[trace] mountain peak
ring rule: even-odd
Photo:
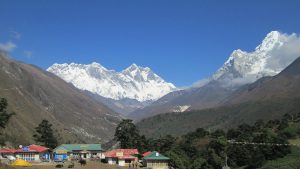
[[[145,67],[139,66],[136,64],[134,63],[132,64],[123,71],[127,71],[126,70],[131,72],[132,71],[138,70],[143,71],[150,71],[152,70],[148,67]]]
[[[138,68],[140,66],[136,66],[138,65],[134,63],[132,64],[128,67],[134,68]]]
[[[277,38],[282,34],[278,31],[272,31],[268,33],[265,39],[267,38],[276,39]]]
[[[132,64],[124,70],[127,71],[129,71],[130,72],[141,69],[142,67],[139,66],[134,63]]]
[[[284,63],[275,61],[279,60],[275,54],[274,56],[274,51],[278,53],[282,49],[283,45],[287,45],[297,46],[296,42],[290,37],[295,37],[295,33],[290,35],[281,33],[278,31],[272,31],[266,35],[261,44],[256,47],[254,51],[250,52],[243,51],[240,49],[234,50],[228,59],[223,65],[212,77],[213,80],[221,81],[225,84],[232,86],[240,85],[253,82],[258,79],[265,76],[273,76],[277,74],[281,71],[296,58],[287,54],[280,57],[286,57]]]
[[[277,45],[279,46],[283,44],[283,41],[285,41],[286,37],[283,33],[282,35],[279,31],[271,31],[271,32],[267,34],[265,38],[263,39],[262,43],[258,46],[257,46],[255,50],[258,51],[269,51],[273,49]]]
[[[175,90],[175,86],[173,84],[165,82],[164,80],[153,72],[147,67],[141,67],[135,64],[134,63],[124,70],[120,72],[117,72],[113,70],[108,70],[98,63],[94,62],[88,65],[84,65],[72,63],[72,66],[67,64],[55,64],[48,68],[47,71],[52,72],[66,81],[72,83],[76,87],[83,90],[86,90],[104,97],[113,99],[118,100],[126,98],[135,99],[139,101],[144,101],[155,100],[170,92]]]
[[[99,67],[103,67],[100,63],[94,62],[93,62],[89,65]]]

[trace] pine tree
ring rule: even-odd
[[[13,111],[13,113],[9,113],[7,112],[7,108],[8,104],[6,99],[5,98],[1,98],[0,101],[0,129],[5,129],[11,116],[15,114]],[[0,133],[1,137],[0,138],[0,145],[4,145],[7,140],[6,136],[1,134],[3,133],[1,131]]]
[[[3,130],[5,128],[8,122],[12,115],[16,114],[14,113],[7,113],[7,108],[8,104],[6,99],[5,98],[1,98],[0,101],[0,126]]]
[[[140,137],[139,132],[135,125],[133,124],[132,120],[126,119],[124,119],[117,127],[115,133],[115,139],[120,142],[121,149],[122,148],[137,148],[140,142]]]
[[[52,124],[51,124],[46,120],[42,120],[42,122],[35,128],[36,132],[33,136],[36,142],[41,143],[45,146],[53,149],[54,148],[57,146],[57,141],[55,137],[54,136],[52,128]]]

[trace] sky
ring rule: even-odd
[[[201,79],[211,76],[227,59],[234,49],[240,49],[247,51],[252,51],[270,31],[275,30],[288,34],[295,33],[299,34],[300,30],[299,14],[300,0],[226,0],[222,1],[216,0],[105,0],[54,0],[50,1],[44,0],[0,0],[0,47],[5,48],[14,59],[38,66],[45,69],[55,63],[77,63],[88,64],[92,62],[97,62],[109,69],[121,71],[133,63],[145,67],[149,67],[157,74],[167,81],[179,86],[188,86]]]

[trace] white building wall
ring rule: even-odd
[[[115,165],[116,164],[116,160],[112,158],[107,158],[108,164]]]
[[[120,166],[125,166],[125,160],[119,159],[118,164]]]
[[[105,157],[104,153],[100,152],[96,154],[98,155],[97,156],[101,158],[99,159],[105,159]]]
[[[39,157],[39,154],[35,154],[34,157],[34,161],[39,162],[41,161]]]
[[[34,159],[32,161],[40,162],[40,158],[39,154],[35,153],[18,153],[17,155],[16,153],[16,158],[19,159],[26,160],[27,161],[29,157]]]

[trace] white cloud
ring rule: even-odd
[[[199,88],[205,85],[210,82],[210,79],[202,79],[198,81],[194,83],[193,83],[191,87],[194,88]]]
[[[32,58],[33,52],[28,50],[24,50],[26,51],[23,51],[23,53],[26,57],[27,58],[29,59]]]
[[[267,60],[266,68],[270,68],[274,70],[278,70],[279,71],[283,69],[293,62],[296,58],[300,57],[300,37],[295,34],[287,35],[285,33],[285,36],[287,36],[287,41],[281,46],[274,49],[270,52],[271,57]]]
[[[17,47],[16,44],[10,41],[9,41],[5,43],[0,43],[0,50],[4,51],[5,52],[11,52],[12,51]]]

